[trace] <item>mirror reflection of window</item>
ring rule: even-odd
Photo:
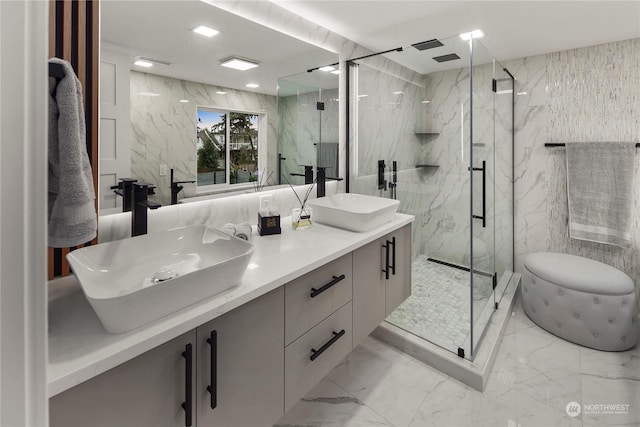
[[[205,191],[213,186],[240,184],[245,184],[257,181],[260,169],[258,158],[260,141],[258,127],[260,115],[255,113],[248,113],[216,109],[205,107],[198,107],[197,112],[197,185],[199,191]]]

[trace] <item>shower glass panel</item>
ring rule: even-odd
[[[326,177],[338,177],[338,117],[339,113],[338,92],[338,77],[315,69],[312,73],[306,72],[278,79],[278,95],[277,99],[279,123],[278,127],[279,183],[305,184],[305,167],[311,167],[311,179],[308,174],[306,180],[314,181],[316,166],[326,167]]]
[[[457,36],[439,40],[442,46],[432,42],[406,47],[403,51],[348,61],[349,105],[349,191],[383,197],[394,197],[401,201],[400,212],[416,216],[412,228],[412,295],[386,319],[387,323],[468,359],[473,359],[498,301],[512,274],[513,241],[512,136],[513,104],[494,92],[493,80],[503,91],[513,87],[513,80],[478,41],[468,42]],[[496,281],[501,295],[496,296],[493,288]],[[501,81],[505,74],[511,81]],[[445,58],[454,60],[441,62]]]
[[[350,68],[350,148],[351,158],[350,191],[382,197],[392,197],[389,184],[393,184],[393,161],[397,169],[396,198],[401,201],[400,212],[416,216],[412,228],[412,295],[386,321],[457,354],[463,349],[465,355],[470,355],[471,308],[470,303],[470,235],[469,231],[471,191],[469,183],[470,145],[469,45],[457,36],[442,40],[448,52],[458,54],[457,66],[441,71],[421,72],[399,65],[403,55],[410,55],[414,61],[424,62],[427,70],[435,54],[414,50],[356,61]],[[384,173],[381,181],[377,166],[380,161],[384,162]]]
[[[473,195],[470,226],[471,232],[471,254],[470,265],[472,271],[470,301],[472,322],[470,337],[472,354],[474,354],[494,310],[493,288],[495,268],[495,176],[496,172],[494,134],[494,95],[493,86],[495,62],[492,55],[474,38],[470,43],[472,50],[472,63],[471,82],[472,102],[471,137],[472,141],[470,181]]]
[[[496,62],[495,72],[496,90],[494,97],[494,137],[496,170],[495,175],[495,193],[504,197],[497,197],[495,201],[495,253],[496,277],[495,302],[499,303],[506,289],[513,270],[514,248],[514,219],[513,186],[513,146],[514,83],[514,79],[500,63]]]

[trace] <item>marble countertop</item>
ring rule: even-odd
[[[290,218],[282,218],[282,235],[259,236],[254,225],[253,240],[256,249],[240,284],[230,289],[134,330],[120,334],[110,334],[106,332],[85,297],[74,275],[51,282],[49,286],[49,338],[48,393],[51,397],[133,358],[283,285],[380,237],[413,221],[414,216],[396,213],[393,220],[373,230],[362,233],[352,232],[316,223],[310,229],[295,231],[290,227]]]

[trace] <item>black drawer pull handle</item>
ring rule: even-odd
[[[311,288],[311,292],[310,297],[313,298],[325,291],[339,282],[345,279],[345,275],[343,274],[339,276],[332,276],[333,278],[334,279],[320,288],[319,289]]]
[[[318,350],[312,349],[311,348],[311,353],[310,360],[313,361],[318,357],[331,346],[341,337],[345,334],[345,330],[343,329],[339,332],[337,332],[333,331],[333,337],[327,342],[319,349]]]
[[[389,247],[391,243],[387,239],[385,243],[381,246],[386,249],[385,250],[385,268],[381,270],[383,271],[381,272],[385,273],[385,280],[389,280],[390,269],[391,269],[389,261],[390,255],[390,247]]]
[[[210,405],[211,409],[215,409],[217,406],[217,331],[213,330],[210,334],[210,338],[207,339],[207,343],[211,346],[210,357],[210,384],[207,388],[207,390],[210,394]]]
[[[192,376],[193,368],[192,363],[193,359],[192,354],[192,345],[187,343],[185,350],[182,354],[186,361],[185,366],[185,401],[181,405],[185,412],[185,427],[192,427],[192,409],[193,405],[192,398]]]
[[[396,272],[395,273],[396,263],[396,238],[397,237],[393,236],[391,242],[388,243],[393,246],[392,255],[392,265],[388,266],[391,270],[391,274],[395,276]]]

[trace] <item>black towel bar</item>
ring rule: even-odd
[[[565,147],[565,143],[545,143],[544,146],[547,147]],[[636,143],[635,146],[636,148],[640,147],[640,143]]]

